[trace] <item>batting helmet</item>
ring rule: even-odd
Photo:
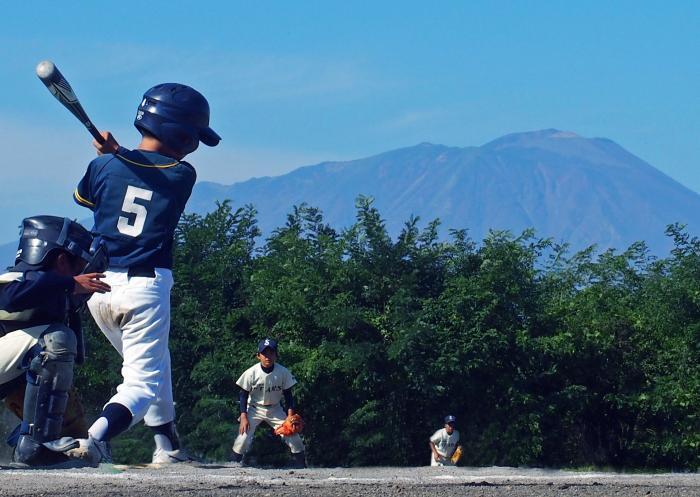
[[[209,146],[216,146],[222,138],[209,127],[210,109],[206,98],[197,91],[186,85],[174,83],[165,83],[153,87],[145,93],[138,109],[134,124],[140,131],[144,131],[154,136],[174,152],[184,156],[196,150],[200,141]]]
[[[94,239],[88,230],[78,223],[69,219],[55,216],[42,215],[24,219],[15,264],[14,271],[42,270],[48,260],[48,255],[57,250],[61,250],[83,259],[90,265],[97,266],[95,272],[105,271],[107,264],[107,257],[104,247],[99,239]]]

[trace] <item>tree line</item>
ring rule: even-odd
[[[253,206],[235,208],[227,201],[207,215],[184,214],[176,232],[170,344],[179,432],[190,452],[209,460],[226,460],[237,431],[238,391],[234,383],[243,370],[255,363],[256,341],[268,335],[280,340],[280,363],[291,369],[299,382],[293,391],[306,424],[304,435],[309,463],[318,466],[386,465],[428,465],[428,439],[447,413],[456,415],[466,465],[590,466],[697,469],[700,463],[700,241],[675,224],[667,228],[675,246],[667,258],[654,258],[641,241],[622,251],[588,249],[571,254],[566,246],[526,231],[518,235],[493,230],[479,243],[470,238],[467,230],[452,230],[448,240],[439,238],[437,219],[420,228],[418,217],[407,220],[399,236],[392,240],[371,198],[357,198],[355,224],[339,232],[325,223],[319,209],[303,204],[292,209],[284,225],[262,240]],[[88,361],[77,370],[76,383],[89,411],[95,415],[120,381],[120,359],[87,316]],[[115,460],[148,462],[152,448],[150,431],[137,426],[114,441]],[[259,464],[282,464],[287,456],[285,448],[268,430],[260,429],[251,454]]]

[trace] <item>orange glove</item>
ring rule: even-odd
[[[274,430],[275,434],[282,436],[290,436],[294,434],[299,433],[303,430],[304,424],[303,420],[299,414],[293,414],[285,419],[284,423]]]
[[[463,453],[462,445],[458,445],[460,446],[457,446],[454,452],[451,457],[451,462],[456,465],[460,459]]]

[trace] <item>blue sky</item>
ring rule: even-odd
[[[34,66],[42,59],[52,59],[68,78],[93,121],[101,128],[112,130],[124,146],[135,146],[139,136],[131,124],[142,93],[157,82],[175,81],[190,84],[209,97],[213,126],[224,139],[218,148],[203,147],[190,157],[201,179],[229,183],[256,176],[275,175],[325,160],[353,159],[425,141],[456,146],[479,145],[510,132],[556,128],[610,138],[696,192],[700,191],[700,2],[463,2],[362,2],[237,2],[114,2],[14,2],[4,4],[0,30],[2,97],[0,101],[0,141],[3,150],[0,242],[15,239],[20,218],[41,212],[83,218],[89,213],[72,204],[71,192],[93,154],[88,133],[52,98],[34,74]]]

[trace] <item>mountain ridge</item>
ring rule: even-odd
[[[664,236],[665,225],[680,221],[694,227],[700,224],[694,209],[700,209],[700,196],[655,168],[608,138],[586,138],[572,132],[547,129],[532,132],[512,133],[478,146],[457,147],[425,142],[354,160],[326,162],[302,167],[282,176],[257,178],[231,185],[198,183],[188,208],[202,214],[213,207],[213,200],[231,199],[235,204],[254,203],[260,212],[260,224],[265,234],[283,223],[292,205],[305,202],[322,210],[328,223],[339,229],[354,222],[354,199],[360,194],[372,196],[385,219],[390,232],[394,236],[412,213],[425,221],[440,217],[444,232],[451,228],[468,228],[477,241],[491,228],[511,230],[515,233],[532,226],[540,236],[571,242],[573,250],[593,245],[623,249],[638,240],[646,240],[654,252],[662,253],[671,246]],[[641,214],[647,218],[644,223],[636,220]],[[662,200],[650,202],[655,196]]]
[[[539,236],[570,243],[573,251],[595,244],[600,248],[626,249],[634,241],[645,240],[654,254],[663,255],[672,245],[664,235],[666,225],[677,222],[687,224],[691,232],[700,228],[700,196],[608,138],[587,138],[575,133],[551,128],[535,131],[511,133],[477,146],[460,147],[424,142],[349,161],[326,161],[297,168],[284,175],[257,177],[229,185],[205,181],[196,183],[186,211],[203,214],[213,209],[216,201],[231,200],[234,205],[253,204],[258,210],[259,224],[265,236],[284,223],[293,206],[304,202],[322,210],[325,221],[339,230],[355,222],[354,201],[360,194],[373,197],[391,235],[395,236],[413,214],[425,222],[440,218],[443,238],[452,229],[467,229],[475,240],[481,240],[490,229],[506,229],[516,234],[532,226]],[[0,258],[14,253],[16,241],[0,247]]]

